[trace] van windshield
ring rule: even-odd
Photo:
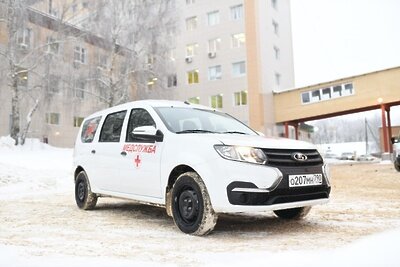
[[[178,134],[189,133],[216,133],[257,135],[258,134],[241,122],[227,114],[216,111],[190,108],[176,107],[156,107],[154,108],[166,126],[170,131]]]

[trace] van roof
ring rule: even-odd
[[[209,110],[216,110],[209,107],[201,105],[189,103],[189,102],[178,101],[168,100],[137,100],[139,101],[134,101],[122,104],[105,109],[99,111],[87,116],[87,118],[91,117],[95,117],[105,113],[110,113],[119,111],[119,110],[132,108],[133,105],[137,107],[176,107],[195,108]]]

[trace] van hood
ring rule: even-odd
[[[317,149],[313,144],[307,142],[284,138],[275,138],[258,136],[242,135],[231,134],[229,135],[224,134],[224,135],[215,136],[219,141],[225,145],[241,146],[256,147],[261,148],[284,149]]]

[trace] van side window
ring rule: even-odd
[[[127,129],[126,142],[144,142],[146,141],[142,139],[144,138],[138,138],[131,134],[135,128],[142,126],[152,126],[156,127],[156,124],[151,116],[146,109],[132,109],[129,120]]]
[[[107,116],[104,122],[101,130],[99,142],[119,142],[124,119],[126,114],[126,110],[110,114]]]
[[[86,120],[83,124],[82,128],[81,137],[81,141],[84,143],[91,143],[93,140],[98,127],[99,123],[101,119],[101,116]]]

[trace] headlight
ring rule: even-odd
[[[221,145],[214,145],[215,150],[217,151],[220,156],[226,159],[231,160],[260,164],[264,164],[267,162],[267,158],[265,154],[261,149],[250,147],[233,146]]]

